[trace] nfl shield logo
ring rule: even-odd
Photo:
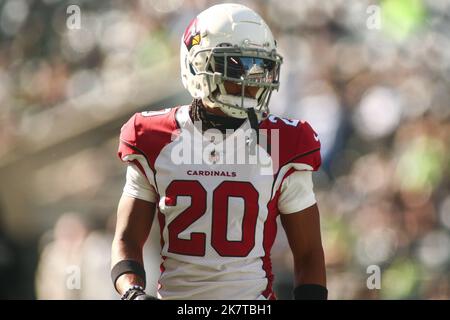
[[[217,162],[218,162],[220,158],[218,153],[214,150],[212,151],[211,152],[209,156],[209,161],[215,164]]]

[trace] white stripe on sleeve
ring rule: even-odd
[[[315,204],[316,202],[315,195],[313,190],[312,171],[295,171],[285,179],[281,187],[280,196],[278,200],[278,207],[281,214],[288,214],[297,212],[305,209]]]
[[[150,202],[155,203],[157,199],[157,194],[154,188],[150,184],[146,177],[139,169],[135,164],[129,163],[127,167],[126,179],[126,183],[123,190],[123,194],[135,198],[143,200]]]

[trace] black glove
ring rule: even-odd
[[[121,300],[158,300],[157,298],[146,294],[144,290],[141,286],[140,286],[135,285],[131,287],[122,295]]]

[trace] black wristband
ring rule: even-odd
[[[145,290],[146,282],[146,275],[144,267],[139,263],[137,261],[131,260],[122,260],[115,264],[111,271],[111,277],[113,284],[117,291],[116,285],[116,281],[121,275],[130,273],[135,274],[143,281],[143,287]]]
[[[297,286],[294,290],[294,299],[297,300],[327,300],[328,296],[328,291],[326,287],[320,285],[314,284],[305,284]]]

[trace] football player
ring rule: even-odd
[[[211,7],[201,13],[190,23],[181,40],[181,75],[183,84],[193,97],[191,104],[158,111],[137,113],[122,127],[118,155],[127,165],[126,183],[118,208],[116,230],[112,248],[112,280],[117,291],[126,299],[275,299],[270,254],[277,230],[277,218],[280,218],[294,258],[295,299],[327,299],[326,278],[318,209],[313,191],[312,172],[318,169],[321,163],[319,138],[307,122],[280,118],[269,113],[268,106],[272,91],[279,88],[279,75],[282,58],[277,51],[277,45],[268,26],[258,14],[243,5],[227,3]],[[145,274],[142,251],[156,214],[161,234],[161,264],[157,298],[145,294]],[[256,156],[258,161],[248,161]]]

